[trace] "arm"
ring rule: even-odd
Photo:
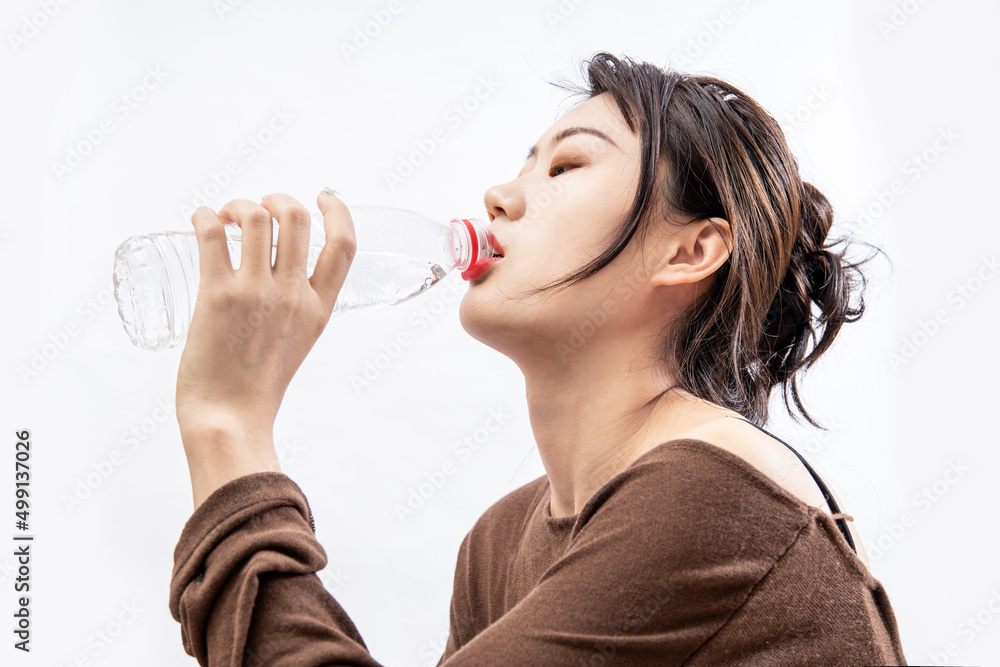
[[[245,432],[241,424],[233,420],[225,413],[200,418],[196,423],[182,427],[181,437],[185,449],[191,478],[194,509],[198,508],[214,491],[226,483],[239,477],[257,472],[281,472],[271,435],[266,433],[255,441],[251,434]]]
[[[310,278],[306,273],[311,218],[307,210],[286,194],[269,195],[262,205],[240,199],[229,202],[216,215],[209,207],[200,207],[191,218],[198,241],[200,281],[196,305],[178,371],[176,394],[176,414],[190,470],[195,509],[220,485],[246,474],[261,471],[281,472],[273,444],[273,424],[288,384],[327,324],[355,253],[354,226],[346,206],[332,194],[322,193],[316,198],[324,217],[327,240]],[[233,270],[223,222],[238,223],[242,231],[240,269]],[[272,269],[272,217],[278,220],[281,233]]]
[[[324,587],[315,573],[327,565],[326,553],[315,538],[310,507],[300,488],[283,473],[267,471],[241,476],[222,485],[199,506],[186,523],[175,550],[169,605],[172,617],[180,623],[185,651],[197,658],[200,665],[299,667],[333,664],[379,667],[347,613]]]
[[[191,475],[194,510],[176,547],[170,606],[173,617],[181,623],[184,648],[204,665],[243,665],[243,657],[273,652],[278,656],[329,656],[355,664],[374,665],[351,621],[314,575],[327,561],[314,537],[308,505],[297,486],[281,473],[272,437],[274,419],[289,382],[326,325],[354,255],[354,230],[348,209],[332,194],[322,193],[316,198],[324,217],[327,241],[310,278],[305,271],[311,219],[307,210],[286,194],[269,195],[262,206],[246,200],[232,200],[216,214],[204,206],[191,217],[198,241],[200,282],[195,310],[178,371],[176,413]],[[232,269],[223,222],[236,222],[242,229],[241,268]],[[272,217],[278,220],[281,230],[275,262],[272,268]],[[308,641],[324,643],[321,653],[314,653]],[[297,625],[306,613],[318,619]]]

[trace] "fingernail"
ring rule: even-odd
[[[337,196],[339,195],[339,192],[328,187],[324,187],[321,191],[321,193],[326,194]]]
[[[261,202],[263,203],[266,198],[270,196],[270,193],[261,198]]]

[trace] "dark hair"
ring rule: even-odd
[[[583,63],[587,86],[549,82],[588,98],[610,92],[630,130],[639,133],[642,144],[639,183],[627,220],[612,244],[586,266],[538,291],[568,286],[586,279],[613,261],[637,231],[643,239],[652,208],[663,204],[668,211],[697,220],[723,217],[731,226],[733,241],[729,259],[717,270],[709,289],[695,298],[689,308],[675,321],[663,343],[664,361],[677,383],[666,391],[679,388],[733,410],[760,426],[768,422],[768,396],[779,383],[790,415],[789,386],[797,408],[813,426],[826,430],[810,417],[800,399],[796,375],[811,366],[829,347],[845,322],[855,322],[863,315],[866,280],[859,267],[873,257],[851,264],[826,241],[835,214],[827,198],[814,186],[801,180],[797,163],[776,120],[753,100],[729,83],[710,76],[696,76],[600,52]],[[662,192],[655,193],[661,159],[666,161]],[[849,299],[860,282],[860,306],[852,309]],[[820,309],[814,325],[813,302]],[[807,343],[811,337],[815,344],[807,355]]]

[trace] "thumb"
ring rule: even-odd
[[[337,296],[343,284],[356,252],[356,239],[353,221],[347,205],[335,195],[336,191],[324,188],[317,197],[317,203],[322,214],[325,234],[325,242],[309,281],[313,288],[320,296],[327,308],[328,312],[332,312]]]

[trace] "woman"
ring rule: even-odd
[[[824,195],[803,181],[775,120],[739,90],[715,78],[688,76],[601,52],[588,61],[586,97],[543,134],[515,179],[487,190],[484,200],[504,257],[472,281],[459,309],[462,325],[472,336],[512,358],[524,374],[532,428],[546,473],[491,505],[463,540],[458,556],[448,644],[440,665],[677,665],[906,664],[886,590],[871,575],[859,537],[821,480],[786,444],[763,431],[770,392],[779,383],[813,425],[799,398],[795,377],[829,347],[842,324],[861,317],[848,303],[861,271],[824,245],[834,215]],[[204,207],[192,216],[201,252],[201,291],[177,377],[177,416],[191,470],[195,509],[178,542],[169,601],[187,652],[210,665],[376,665],[350,618],[314,574],[328,562],[314,535],[308,503],[298,486],[279,471],[271,430],[284,390],[326,323],[353,256],[355,231],[347,209],[333,194],[318,195],[328,239],[311,278],[304,271],[310,214],[287,194],[229,202],[217,214]],[[223,222],[243,227],[243,266],[234,272],[224,246]],[[251,335],[235,346],[226,343],[233,321],[252,322]],[[272,215],[282,228],[274,268],[270,264]],[[823,335],[808,355],[815,302]]]

